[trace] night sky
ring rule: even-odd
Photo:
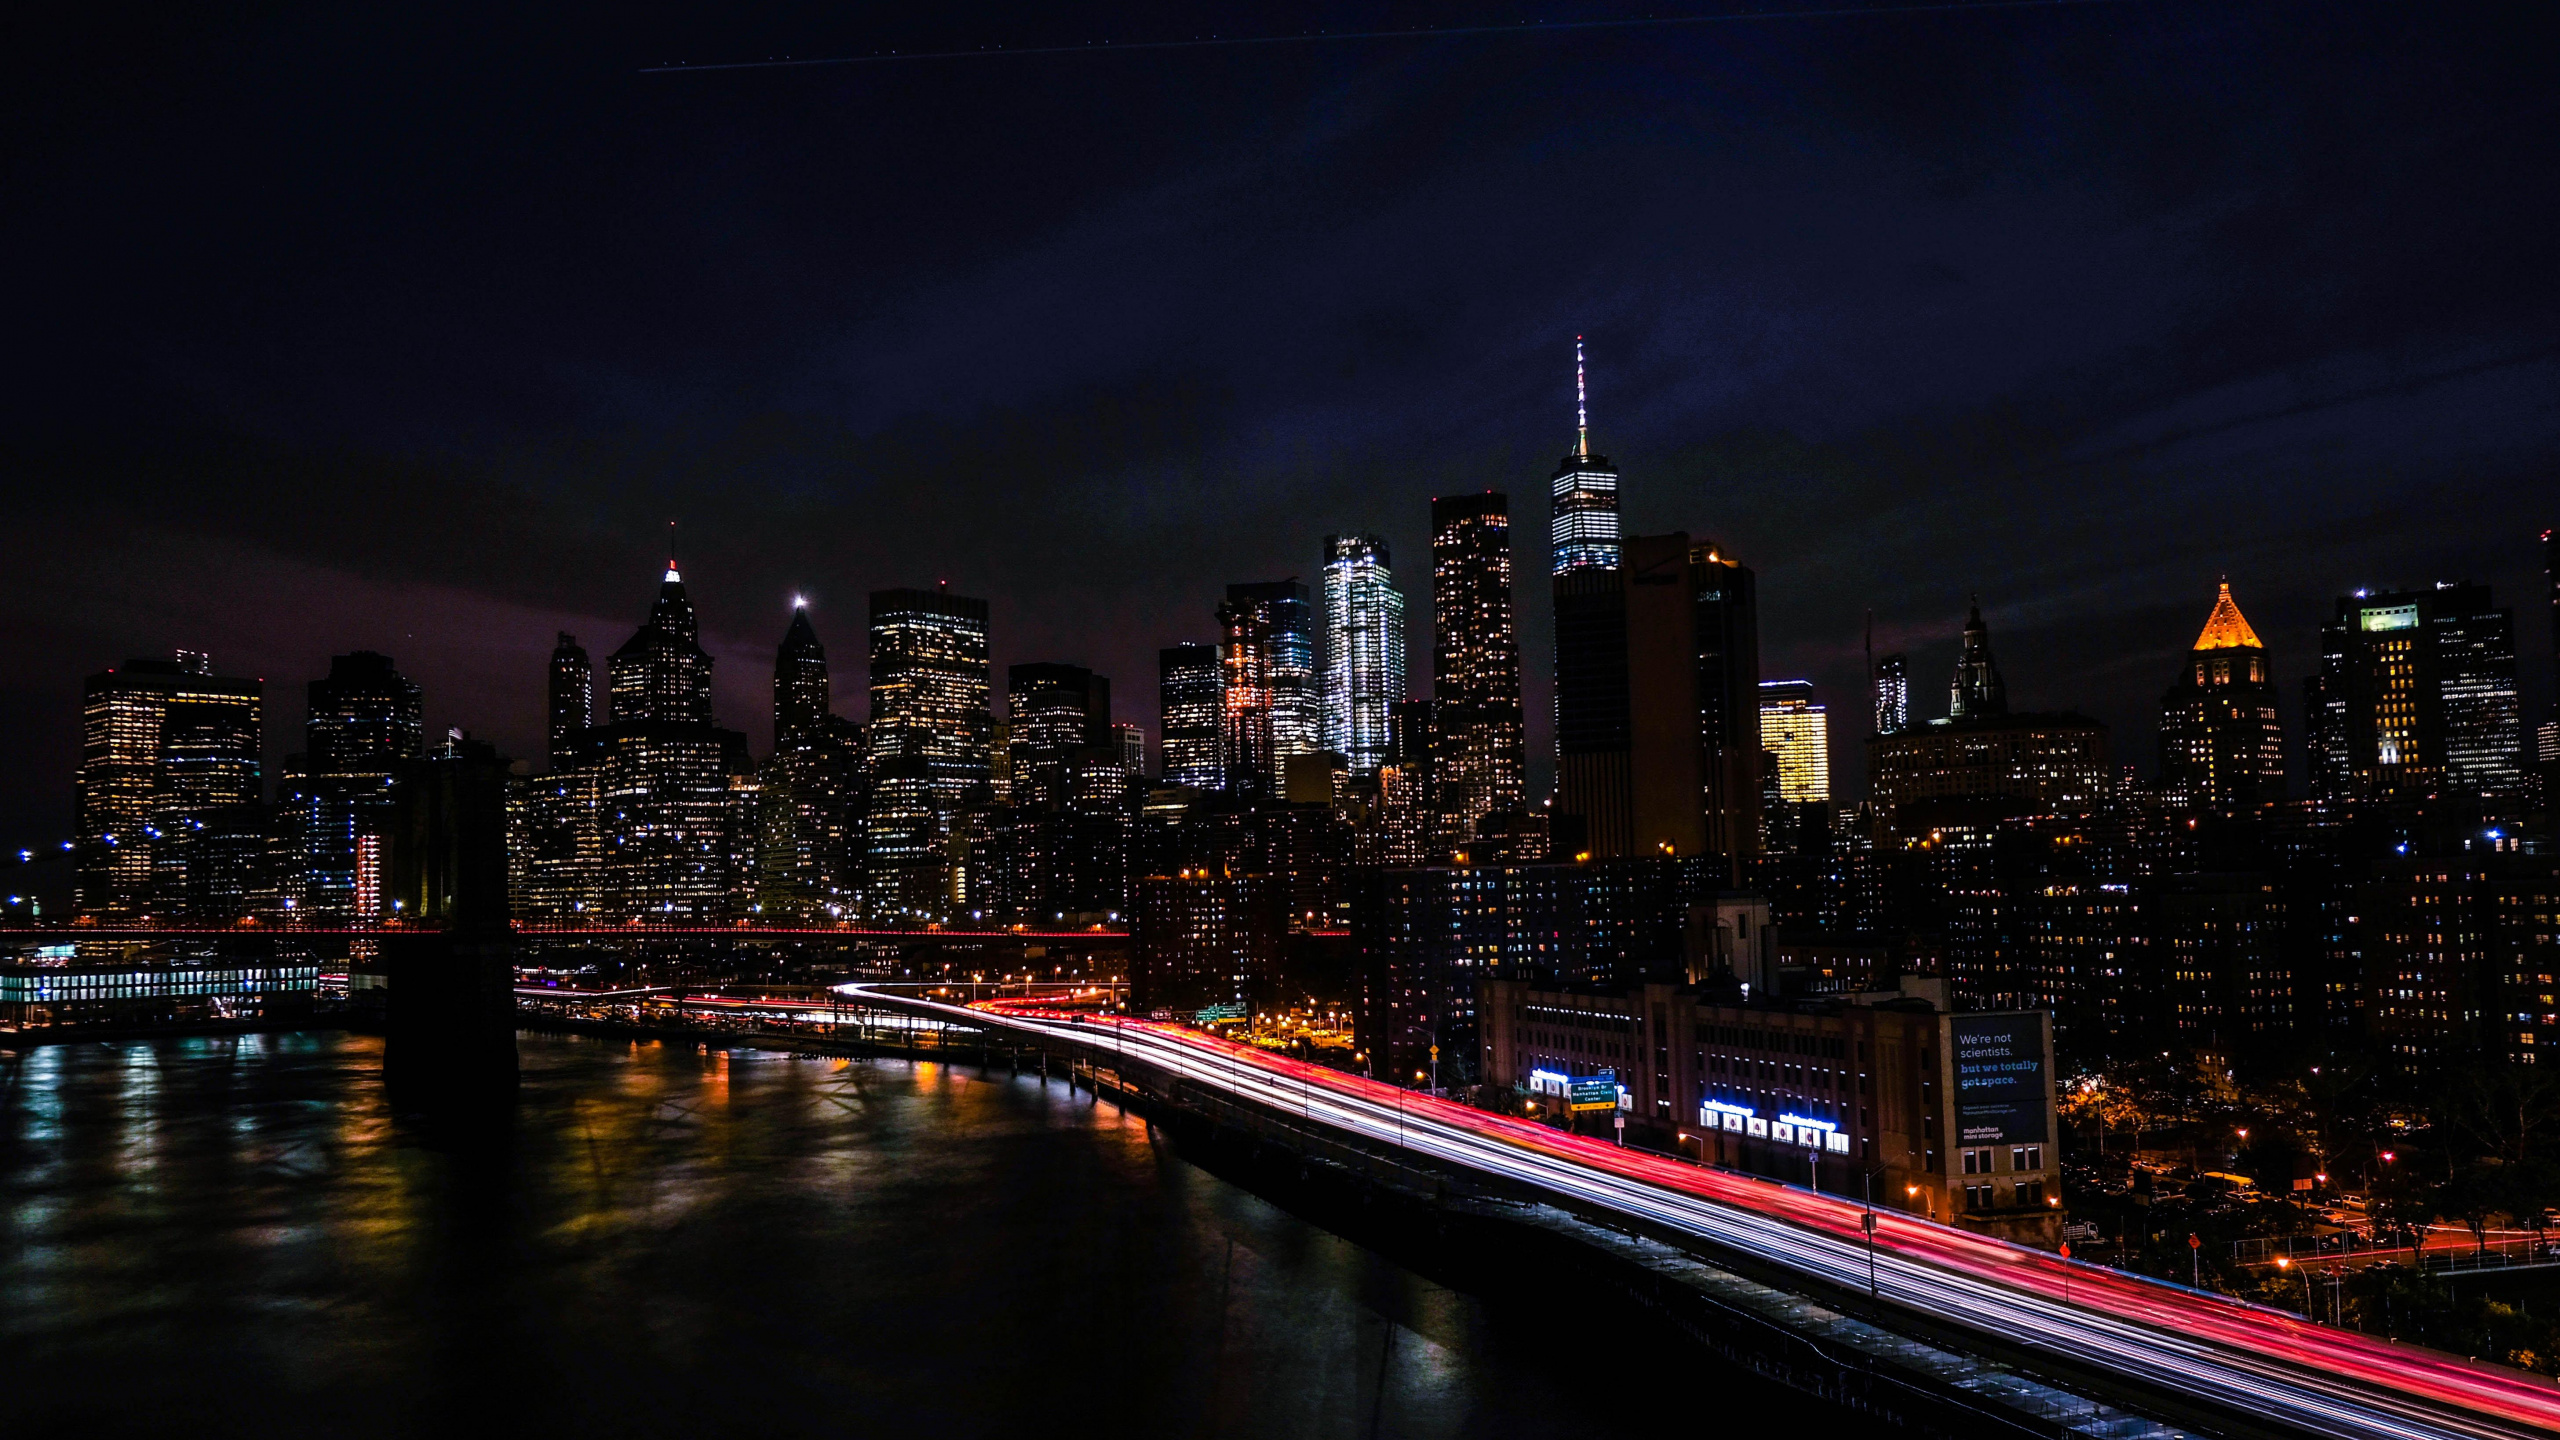
[[[0,837],[14,848],[67,834],[82,676],[179,645],[268,682],[271,755],[300,748],[301,688],[338,650],[383,649],[426,689],[427,718],[538,755],[545,653],[565,628],[602,658],[646,615],[669,521],[719,669],[720,718],[767,744],[771,657],[794,592],[810,595],[845,713],[860,715],[866,591],[940,581],[992,600],[996,661],[1079,661],[1113,678],[1120,719],[1153,723],[1156,647],[1203,638],[1225,582],[1312,575],[1327,531],[1389,536],[1415,621],[1415,689],[1428,687],[1428,498],[1488,486],[1513,494],[1535,786],[1546,788],[1545,480],[1572,438],[1572,337],[1590,337],[1594,445],[1620,463],[1629,529],[1711,536],[1759,571],[1765,675],[1813,677],[1832,706],[1840,788],[1858,790],[1863,624],[1912,655],[1922,714],[1940,714],[1968,593],[1979,591],[2015,705],[2096,713],[2147,775],[2156,703],[2226,573],[2285,677],[2288,726],[2330,601],[2357,585],[2484,579],[2518,610],[2530,717],[2552,688],[2537,533],[2560,514],[2560,54],[2547,7],[2232,5],[2128,2],[1660,26],[644,74],[651,64],[1190,38],[1208,28],[1189,7],[798,7],[741,20],[726,7],[239,6],[222,15],[82,6],[15,34],[7,61],[0,469],[8,584],[0,589]],[[1226,11],[1225,35],[1624,18],[1642,9],[1493,3]]]

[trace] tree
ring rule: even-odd
[[[2444,1187],[2438,1202],[2442,1210],[2462,1222],[2474,1235],[2476,1249],[2485,1253],[2485,1239],[2490,1221],[2499,1210],[2504,1166],[2493,1163],[2473,1162],[2460,1170],[2452,1183]]]
[[[2407,1234],[2414,1259],[2422,1249],[2426,1231],[2439,1213],[2439,1186],[2423,1180],[2406,1166],[2389,1166],[2383,1172],[2371,1190],[2368,1212],[2377,1224],[2395,1234]]]
[[[2452,1130],[2483,1153],[2513,1165],[2550,1157],[2560,1136],[2560,1072],[2483,1058],[2459,1066],[2447,1078],[2439,1113]]]

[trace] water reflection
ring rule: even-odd
[[[1694,1393],[1696,1358],[1593,1332],[1587,1319],[1488,1305],[1428,1283],[1185,1164],[1111,1107],[1053,1085],[943,1066],[525,1036],[518,1111],[469,1143],[426,1143],[383,1105],[377,1041],[337,1033],[0,1050],[0,1335],[12,1360],[12,1432],[428,1435],[469,1428],[629,1435],[880,1430],[978,1434],[1109,1425],[1132,1435],[1599,1435],[1654,1427],[1665,1385]],[[1718,1382],[1720,1419],[1768,1402],[1730,1379]]]

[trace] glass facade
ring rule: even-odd
[[[1488,813],[1520,809],[1525,783],[1520,661],[1514,619],[1507,497],[1498,491],[1433,499],[1434,728],[1433,791],[1454,838],[1472,838],[1474,823]]]
[[[1827,709],[1813,698],[1811,682],[1801,680],[1763,681],[1760,685],[1760,727],[1762,748],[1776,757],[1778,798],[1792,805],[1829,800]]]
[[[1392,706],[1405,698],[1406,664],[1404,601],[1394,582],[1386,541],[1376,536],[1327,536],[1321,593],[1324,623],[1323,683],[1324,709],[1322,748],[1345,756],[1352,774],[1372,774],[1388,757]]]
[[[260,683],[213,676],[204,656],[183,652],[174,660],[141,659],[89,678],[84,695],[82,757],[76,780],[75,909],[81,915],[121,921],[186,911],[186,892],[238,888],[230,884],[188,883],[191,838],[219,814],[258,805],[262,798]],[[214,859],[209,847],[196,858]]]
[[[1218,789],[1224,782],[1222,733],[1223,681],[1217,647],[1193,644],[1168,647],[1160,651],[1160,726],[1162,757],[1161,776],[1166,784],[1205,789]]]
[[[872,593],[870,631],[872,716],[868,739],[875,777],[870,806],[866,903],[875,919],[941,919],[962,905],[955,825],[966,805],[992,799],[990,680],[987,602],[934,590],[901,589]]]

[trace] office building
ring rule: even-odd
[[[279,813],[298,845],[297,872],[288,887],[301,918],[309,923],[338,923],[375,918],[380,896],[360,893],[359,862],[367,840],[379,844],[396,798],[395,784],[402,765],[420,755],[424,744],[421,692],[385,655],[364,651],[333,657],[328,675],[307,686],[306,748],[279,800]]]
[[[607,723],[576,733],[551,775],[509,786],[510,902],[529,918],[674,923],[732,919],[748,913],[757,889],[760,804],[745,735],[713,724],[710,657],[699,644],[698,622],[677,567],[670,563],[648,619],[611,658]]]
[[[2109,794],[2108,729],[2103,723],[2071,712],[2006,714],[1926,723],[1898,735],[1874,737],[1870,743],[1870,802],[1882,823],[1898,831],[1909,828],[1917,801],[1975,801],[1976,813],[1992,816],[2040,811],[2080,811],[2100,803]],[[1930,827],[1929,814],[1916,816],[1922,830]]]
[[[2224,583],[2206,624],[2174,684],[2162,698],[2160,733],[2162,796],[2171,809],[2241,810],[2283,798],[2285,782],[2281,727],[2267,654]]]
[[[1007,749],[1013,773],[1011,803],[1024,809],[1063,805],[1070,787],[1071,764],[1083,750],[1099,750],[1115,765],[1120,758],[1112,728],[1108,680],[1078,665],[1031,662],[1008,667]]]
[[[1902,653],[1891,653],[1876,659],[1874,671],[1874,733],[1882,735],[1898,734],[1912,726],[1912,716],[1907,658]]]
[[[875,921],[940,919],[967,907],[955,845],[966,836],[957,821],[968,807],[991,803],[991,690],[986,602],[941,590],[899,589],[872,593],[870,635],[871,718],[866,735],[873,775],[869,806],[866,902]]]
[[[825,652],[811,624],[806,601],[795,597],[790,624],[778,647],[774,677],[774,750],[776,754],[800,752],[824,743],[831,706],[831,682]]]
[[[616,722],[635,720],[708,725],[712,723],[712,658],[700,646],[698,621],[677,567],[671,559],[650,616],[626,643],[609,658],[609,717]]]
[[[1524,802],[1525,764],[1520,665],[1514,615],[1507,496],[1489,491],[1478,494],[1436,498],[1433,502],[1434,752],[1433,792],[1452,837],[1472,837],[1477,820],[1489,813],[1520,810]]]
[[[1258,756],[1258,771],[1250,785],[1253,793],[1270,794],[1279,790],[1289,757],[1325,749],[1325,686],[1317,608],[1304,585],[1292,580],[1228,585],[1226,601],[1218,613],[1227,653],[1226,681],[1239,726],[1235,743]],[[1227,761],[1232,780],[1240,766],[1236,754]],[[1267,747],[1260,737],[1268,729]]]
[[[1755,852],[1760,844],[1763,755],[1760,721],[1755,575],[1714,545],[1678,532],[1627,539],[1624,560],[1634,854],[1740,856]]]
[[[547,763],[556,770],[573,747],[576,737],[593,724],[593,670],[590,658],[571,633],[560,631],[550,662],[548,693]]]
[[[1950,716],[1869,738],[1870,804],[1879,822],[1897,834],[1922,834],[1958,819],[1983,830],[2002,816],[2035,812],[2073,812],[2093,808],[2111,792],[2106,726],[2074,712],[2011,714],[1978,602],[1969,613],[1962,654],[1951,689]]]
[[[1762,749],[1776,760],[1775,787],[1778,799],[1790,805],[1825,802],[1830,798],[1826,707],[1814,700],[1810,681],[1762,681],[1760,687],[1760,732]]]
[[[1376,536],[1327,536],[1322,577],[1322,686],[1323,704],[1322,749],[1344,756],[1353,775],[1371,775],[1387,756],[1392,706],[1406,698],[1406,639],[1403,596],[1394,581],[1386,541]]]
[[[101,921],[137,921],[183,911],[191,836],[215,814],[262,801],[261,682],[213,676],[208,656],[180,650],[172,660],[138,659],[89,677],[84,689],[81,763],[76,777],[75,912]],[[234,885],[206,879],[194,888],[219,892]]]
[[[2040,1012],[1950,1013],[1925,982],[1896,991],[1764,1005],[1667,983],[1617,990],[1546,987],[1506,978],[1487,983],[1480,1010],[1484,1080],[1544,1109],[1562,1110],[1580,1095],[1622,1088],[1629,1124],[1706,1162],[1858,1196],[1871,1175],[1873,1202],[2009,1239],[2050,1245],[2060,1236],[2059,1155],[2050,1017]]]
[[[1551,573],[1559,577],[1580,570],[1614,571],[1620,564],[1619,476],[1606,457],[1591,453],[1582,337],[1576,339],[1577,434],[1574,449],[1560,463],[1551,480]]]
[[[1144,780],[1149,778],[1146,760],[1147,748],[1144,727],[1132,722],[1117,722],[1111,728],[1112,744],[1119,766],[1127,777],[1134,780]]]
[[[1621,573],[1614,567],[1605,569],[1584,567],[1556,574],[1552,580],[1555,634],[1554,700],[1556,733],[1555,813],[1581,833],[1573,849],[1605,858],[1634,853],[1629,705],[1626,595]]]
[[[2524,737],[2518,692],[2512,611],[2495,607],[2487,586],[2445,582],[2428,591],[2361,592],[2338,601],[2335,618],[2321,629],[2319,669],[2305,687],[2314,798],[2330,801],[2417,801],[2443,792],[2511,807],[2524,794]]]
[[[1201,790],[1221,789],[1225,780],[1222,733],[1224,702],[1221,663],[1217,647],[1189,643],[1160,650],[1159,678],[1161,777],[1165,783]]]
[[[864,819],[864,759],[860,725],[833,714],[831,669],[805,602],[795,598],[791,619],[776,652],[773,695],[774,753],[757,772],[758,838],[755,914],[766,922],[838,918],[851,913],[860,889],[859,861]]]
[[[1275,794],[1280,781],[1274,726],[1274,696],[1271,675],[1273,639],[1269,607],[1257,599],[1229,596],[1217,609],[1220,688],[1219,747],[1223,768],[1218,787],[1248,799]]]

